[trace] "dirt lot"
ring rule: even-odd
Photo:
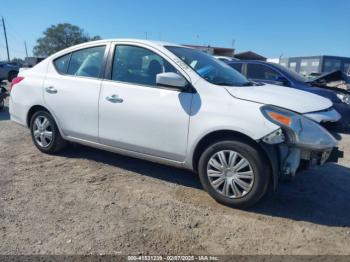
[[[350,135],[344,135],[340,146],[347,151],[344,159],[338,164],[328,164],[324,167],[302,173],[295,181],[282,183],[277,193],[271,193],[256,207],[247,211],[235,210],[216,203],[202,190],[197,176],[189,172],[159,165],[81,146],[72,146],[59,156],[51,156],[40,153],[32,144],[28,130],[9,121],[7,108],[0,116],[0,254],[177,254],[350,254],[350,144]]]

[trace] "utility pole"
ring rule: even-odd
[[[5,24],[4,19],[2,16],[2,23],[4,32],[5,42],[6,42],[7,56],[8,62],[10,62],[10,59],[9,50],[7,37]]]
[[[146,41],[148,38],[148,32],[146,30],[145,35]]]
[[[26,56],[27,58],[28,56],[28,54],[26,41],[24,41],[25,50]]]
[[[235,44],[235,39],[232,39],[231,43],[231,47],[234,48]]]

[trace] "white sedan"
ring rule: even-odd
[[[13,80],[10,99],[10,112],[12,120],[30,128],[34,144],[40,151],[51,154],[63,149],[68,141],[79,143],[135,157],[184,168],[198,172],[202,185],[218,202],[236,207],[246,207],[254,204],[264,195],[270,182],[276,188],[279,177],[294,176],[301,162],[324,163],[337,144],[332,135],[314,121],[312,117],[329,119],[329,115],[339,117],[329,100],[307,92],[270,85],[254,84],[230,67],[203,52],[174,44],[140,40],[116,39],[84,43],[56,53],[34,67],[24,71]]]

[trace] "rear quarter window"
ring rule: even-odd
[[[69,62],[70,58],[70,54],[68,54],[63,56],[62,56],[54,60],[54,65],[57,71],[62,74],[66,74],[67,72]]]

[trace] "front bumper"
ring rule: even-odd
[[[302,151],[301,158],[302,161],[307,161],[309,164],[309,166],[322,165],[327,162],[333,162],[337,163],[339,159],[339,158],[343,158],[344,155],[342,150],[341,152],[336,146],[335,148],[327,150],[321,151]]]
[[[339,159],[344,157],[344,151],[338,150],[340,149],[336,147],[336,148],[333,149],[329,157],[326,162],[331,162],[338,163]]]
[[[337,142],[333,135],[319,125],[306,119],[303,123],[302,128],[297,137],[291,138],[287,131],[283,131],[280,129],[263,138],[263,142],[270,144],[274,144],[276,148],[278,162],[278,168],[279,177],[291,177],[295,176],[298,170],[308,168],[317,165],[322,165],[326,162],[337,162],[340,157],[342,157],[342,152],[337,149]]]

